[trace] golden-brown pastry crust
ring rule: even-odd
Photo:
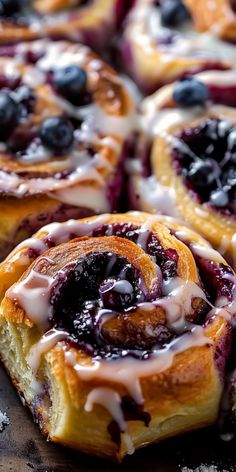
[[[196,308],[196,299],[203,301],[202,310],[206,308],[195,260],[200,247],[204,257],[217,266],[223,265],[226,271],[234,277],[232,271],[221,256],[212,250],[207,242],[176,220],[136,212],[123,215],[105,215],[45,227],[33,238],[14,250],[0,267],[0,284],[2,288],[0,350],[3,361],[17,387],[23,394],[42,430],[50,440],[96,455],[119,460],[132,450],[175,434],[213,423],[217,417],[222,388],[222,375],[227,354],[225,348],[230,342],[230,305],[234,311],[234,301],[230,299],[226,310],[220,309],[201,326],[192,325],[196,329],[195,334],[178,334],[174,358],[162,357],[164,364],[160,367],[158,355],[144,360],[128,358],[109,360],[101,358],[96,362],[84,347],[71,344],[63,335],[42,349],[43,319],[35,317],[35,311],[27,305],[28,289],[40,288],[38,277],[47,284],[77,261],[86,260],[93,254],[109,254],[124,257],[133,268],[141,273],[148,291],[152,292],[161,275],[157,270],[156,263],[145,250],[146,244],[143,234],[158,236],[159,248],[167,252],[165,257],[176,252],[178,259],[176,263],[178,280],[192,288],[178,301]],[[136,398],[141,393],[144,399],[144,410],[139,406],[151,421],[145,425],[141,416],[124,418],[126,430],[120,435],[120,441],[116,442],[111,435],[115,417],[119,424],[120,417],[115,414],[118,399]],[[132,330],[125,341],[127,350],[132,344],[132,336],[139,343],[145,328],[154,328],[153,320],[150,316],[151,311],[159,313],[158,305],[150,311],[143,310],[140,304],[142,317],[133,318]],[[106,318],[103,323],[111,336],[110,342],[124,343],[122,335],[126,315],[121,311],[113,323]],[[159,299],[163,317],[158,319],[159,326],[167,318],[169,298],[162,294]],[[139,245],[128,239],[132,228],[139,228]],[[127,232],[127,236],[119,237],[119,224]],[[144,336],[139,348],[141,353],[148,338]],[[108,235],[104,235],[103,227],[110,228]],[[182,232],[182,241],[174,236]],[[195,311],[192,320],[193,324],[197,319]],[[47,298],[47,292],[43,292],[44,303]],[[163,267],[162,276],[168,275]],[[11,355],[9,356],[9,343],[11,343]],[[214,273],[210,283],[214,284]],[[123,376],[118,365],[122,366]],[[44,323],[47,317],[44,312]]]
[[[233,9],[231,0],[214,0],[211,2],[206,2],[202,0],[195,2],[192,0],[185,0],[185,4],[189,9],[197,29],[202,32],[207,31],[211,31],[215,34],[227,40],[235,41],[236,37],[236,19],[235,12]]]

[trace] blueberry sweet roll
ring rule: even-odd
[[[123,2],[123,0],[1,0],[0,5],[0,44],[14,43],[48,37],[54,39],[65,39],[86,44],[94,48],[96,51],[101,52],[107,44],[108,39],[114,34],[118,26],[122,21],[129,5],[129,0]]]
[[[234,273],[219,253],[197,234],[174,220],[138,212],[129,214],[103,215],[60,223],[54,223],[43,228],[32,238],[21,243],[0,266],[1,297],[0,322],[0,351],[3,362],[19,392],[29,407],[43,434],[50,440],[92,454],[119,460],[143,446],[180,433],[214,423],[217,418],[223,387],[223,379],[232,339],[231,324],[235,311],[234,288]]]
[[[6,255],[16,243],[30,235],[44,224],[51,221],[62,221],[74,217],[80,217],[117,209],[122,186],[123,147],[134,123],[134,106],[120,79],[113,70],[109,67],[86,46],[74,45],[63,42],[51,43],[47,41],[23,44],[11,51],[13,56],[0,58],[0,208],[0,258]]]
[[[133,207],[147,211],[151,211],[179,217],[198,231],[233,264],[236,264],[236,137],[235,85],[236,71],[211,71],[203,72],[193,77],[189,77],[162,88],[154,95],[144,101],[142,109],[143,113],[143,126],[146,143],[146,154],[142,153],[145,158],[131,160],[128,167],[131,174],[131,195]],[[134,157],[139,155],[134,151]]]
[[[192,9],[188,9],[188,1],[174,0],[137,0],[126,21],[120,47],[122,59],[122,63],[144,93],[151,93],[164,84],[187,74],[191,74],[210,69],[229,69],[236,63],[235,45],[220,39],[211,29],[200,32],[195,28],[194,17],[191,11],[199,8],[199,13],[202,17],[206,8],[205,3],[213,3],[202,1],[203,2],[194,1]]]

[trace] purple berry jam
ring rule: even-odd
[[[208,86],[210,101],[211,99],[214,103],[223,104],[227,106],[236,107],[236,86],[230,86],[224,87],[216,85],[218,84],[213,85],[211,84]]]
[[[194,128],[187,128],[176,136],[178,139],[173,151],[173,164],[178,174],[183,176],[185,182],[189,189],[193,191],[197,198],[203,203],[207,203],[216,208],[229,214],[234,215],[236,211],[236,204],[235,200],[236,194],[236,128],[225,120],[209,119]]]
[[[162,346],[177,334],[167,326],[166,321],[151,317],[152,331],[146,332],[141,323],[134,322],[132,317],[138,306],[142,307],[143,302],[151,302],[163,297],[162,286],[162,280],[172,279],[177,276],[178,253],[172,248],[164,249],[153,233],[128,223],[116,223],[108,225],[102,225],[93,231],[92,237],[116,236],[127,239],[142,247],[145,252],[150,255],[160,268],[162,276],[157,274],[157,284],[154,290],[148,291],[140,271],[125,258],[110,252],[89,254],[85,257],[70,265],[58,278],[51,293],[51,304],[53,308],[52,325],[65,330],[70,333],[70,341],[91,354],[96,358],[113,359],[129,355],[142,359],[147,359],[151,353],[153,346]],[[205,302],[198,304],[194,318],[195,322],[200,322],[206,314],[207,307]],[[119,324],[112,330],[105,326],[108,320],[114,320]],[[49,246],[53,247],[53,241],[48,241]]]
[[[128,263],[125,258],[109,253],[93,253],[84,258],[79,259],[76,263],[60,281],[51,296],[51,301],[54,311],[54,324],[59,328],[65,329],[71,334],[73,339],[92,346],[97,346],[97,354],[95,349],[94,355],[99,354],[99,334],[101,330],[101,318],[111,311],[110,310],[122,312],[132,307],[139,302],[144,301],[145,295],[141,287],[142,280],[139,271]],[[102,339],[106,342],[103,334]]]
[[[156,237],[152,232],[149,232],[144,245],[140,245],[146,252],[146,253],[154,257],[157,264],[161,269],[164,279],[175,277],[177,273],[178,255],[176,251],[170,248],[165,251]],[[94,231],[94,236],[109,236],[114,235],[128,239],[132,241],[137,244],[140,234],[140,228],[134,226],[130,224],[118,224],[108,225],[103,225],[99,228]]]
[[[208,294],[213,303],[217,299],[221,297],[226,297],[230,303],[233,299],[233,290],[234,284],[233,280],[228,276],[233,275],[233,271],[227,266],[223,264],[217,264],[211,261],[202,258],[198,258],[198,264],[200,275]]]

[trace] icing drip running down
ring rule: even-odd
[[[119,429],[122,442],[130,454],[134,450],[129,430],[128,419],[124,412],[123,397],[115,387],[105,386],[115,383],[124,389],[137,408],[145,409],[145,398],[142,385],[143,379],[165,372],[172,367],[176,357],[191,349],[213,349],[213,341],[206,334],[205,328],[218,317],[232,323],[236,312],[236,285],[235,276],[222,257],[202,240],[191,243],[188,229],[182,227],[176,230],[167,230],[163,239],[160,223],[175,227],[177,219],[168,217],[143,215],[141,224],[137,217],[142,214],[134,212],[123,216],[123,221],[109,215],[103,215],[82,221],[71,220],[62,224],[54,223],[43,228],[36,236],[20,244],[12,256],[20,268],[28,265],[35,259],[29,273],[7,291],[7,297],[23,309],[30,322],[45,332],[28,354],[27,359],[35,379],[31,387],[38,395],[38,372],[42,358],[57,345],[62,349],[66,364],[70,366],[83,383],[98,379],[105,385],[91,390],[85,403],[85,410],[88,414],[98,405],[106,409]],[[195,278],[190,279],[179,271],[179,254],[180,249],[185,251],[185,257],[195,261],[198,267]],[[69,243],[66,262],[58,271],[54,252],[59,244]],[[89,356],[90,363],[80,362],[77,356],[78,350]],[[217,365],[221,366],[223,361],[220,357]],[[166,247],[167,238],[172,238]],[[37,300],[32,308],[32,299]]]
[[[122,360],[108,363],[95,361],[92,366],[87,367],[77,364],[72,352],[65,351],[66,359],[74,368],[81,379],[87,381],[95,378],[99,378],[103,380],[111,381],[115,378],[116,382],[124,386],[130,395],[138,405],[143,405],[144,401],[140,381],[144,377],[154,375],[162,372],[168,369],[172,364],[175,355],[185,351],[187,349],[211,344],[208,338],[204,336],[202,327],[195,327],[191,332],[184,335],[175,340],[165,348],[158,350],[153,350],[152,355],[148,362],[137,360],[130,358],[126,358]]]

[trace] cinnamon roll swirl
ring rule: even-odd
[[[180,433],[214,423],[217,417],[222,393],[225,365],[229,355],[232,336],[231,322],[235,314],[235,275],[222,256],[197,234],[175,220],[137,212],[128,214],[104,215],[59,224],[55,223],[41,229],[34,237],[21,243],[0,266],[1,307],[0,318],[0,351],[2,359],[16,387],[20,391],[44,434],[51,440],[88,453],[118,460],[140,447]]]

